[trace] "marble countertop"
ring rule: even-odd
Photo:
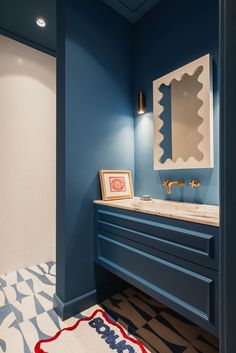
[[[152,201],[142,201],[139,197],[135,197],[131,199],[116,200],[110,201],[97,200],[93,203],[98,204],[139,212],[171,218],[198,223],[219,227],[219,206],[202,204],[185,203],[181,202],[169,201],[157,199],[153,199]]]

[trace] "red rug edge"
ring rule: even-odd
[[[47,339],[41,340],[37,343],[34,349],[35,353],[49,353],[47,352],[46,352],[40,347],[42,343],[44,343],[51,342],[55,340],[60,336],[63,331],[72,331],[76,329],[81,322],[85,321],[89,321],[93,319],[97,314],[97,313],[101,313],[104,319],[110,324],[118,328],[120,331],[123,337],[124,338],[132,342],[133,343],[138,345],[141,350],[142,353],[148,353],[147,351],[141,342],[133,338],[128,336],[122,326],[115,322],[109,319],[108,314],[107,316],[106,312],[101,309],[98,309],[94,311],[94,312],[91,316],[84,318],[79,319],[73,326],[66,328],[64,328],[59,331],[52,337]]]

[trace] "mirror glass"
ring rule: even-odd
[[[202,84],[197,80],[204,67],[200,66],[193,75],[184,74],[180,81],[173,79],[169,86],[162,84],[159,89],[163,96],[160,102],[163,108],[163,111],[160,117],[163,121],[163,125],[160,131],[163,135],[164,139],[160,145],[163,149],[165,151],[160,160],[162,164],[169,158],[175,162],[180,156],[185,162],[192,156],[199,160],[199,161],[203,159],[203,153],[198,148],[198,144],[204,137],[199,133],[198,128],[201,124],[203,120],[198,113],[199,110],[203,103],[201,99],[198,98],[198,94],[202,88]]]

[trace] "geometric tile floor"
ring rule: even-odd
[[[129,331],[129,333],[143,343],[148,351],[152,353],[218,353],[219,340],[215,337],[157,301],[135,288],[130,288],[102,302],[102,306],[108,314]]]
[[[44,264],[38,265],[0,276],[0,353],[34,353],[34,347],[38,340],[53,336],[60,328],[71,326],[81,317],[90,315],[97,308],[103,308],[113,319],[119,323],[132,335],[143,342],[149,352],[154,353],[218,353],[218,339],[164,306],[152,298],[134,288],[129,288],[105,300],[100,304],[86,310],[82,313],[62,322],[52,308],[52,299],[55,292],[55,281],[56,265],[53,260]]]
[[[51,261],[44,264],[27,268],[0,276],[0,352],[9,353],[33,353],[35,344],[39,337],[45,337],[58,329],[56,326],[52,327],[51,322],[54,323],[50,316],[57,316],[52,309],[52,298],[55,291],[55,262]],[[46,328],[47,334],[44,333],[44,327]]]

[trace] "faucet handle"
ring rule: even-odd
[[[192,189],[196,189],[200,187],[200,181],[198,179],[194,179],[188,184],[190,185]]]

